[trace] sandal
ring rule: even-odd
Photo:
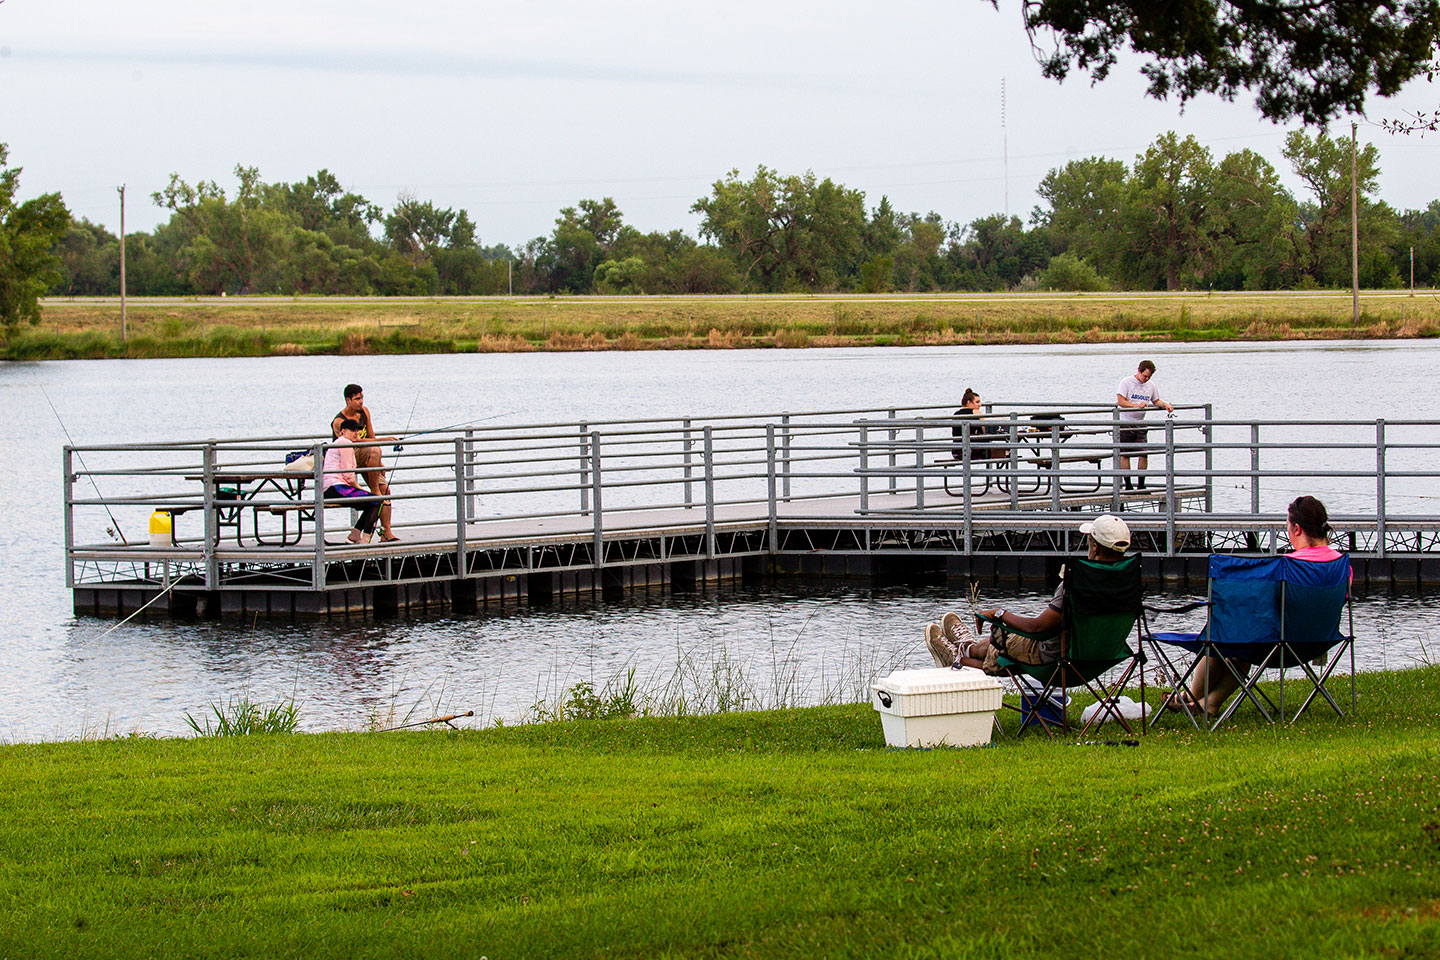
[[[400,540],[399,536],[392,535],[388,536],[382,536],[381,541],[385,543],[392,542],[396,542]]]

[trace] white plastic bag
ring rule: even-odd
[[[1121,695],[1110,700],[1115,710],[1107,710],[1103,722],[1114,719],[1114,713],[1118,712],[1122,717],[1128,720],[1141,719],[1145,716],[1147,705],[1142,703],[1137,703],[1127,696]],[[1088,723],[1103,707],[1102,702],[1097,702],[1085,708],[1082,714],[1082,723]]]

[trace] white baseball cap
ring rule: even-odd
[[[1117,516],[1104,514],[1091,521],[1083,523],[1079,526],[1079,532],[1090,536],[1100,545],[1108,549],[1123,552],[1128,549],[1131,541],[1131,535],[1127,524]]]

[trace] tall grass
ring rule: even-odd
[[[247,692],[221,701],[212,701],[209,714],[203,713],[197,718],[187,711],[185,715],[186,724],[197,737],[230,737],[260,734],[287,734],[296,732],[299,721],[299,710],[293,696],[269,705],[251,700]]]
[[[1352,323],[1348,292],[1260,296],[1246,293],[1153,297],[1137,294],[867,296],[601,299],[583,297],[413,301],[305,299],[282,303],[139,300],[130,305],[130,342],[120,343],[117,306],[67,301],[46,302],[41,326],[22,328],[0,343],[0,355],[7,359],[129,357],[606,350],[1005,343],[1046,343],[1266,339],[1353,339],[1434,337],[1440,334],[1440,301],[1388,291],[1366,294],[1360,323]]]

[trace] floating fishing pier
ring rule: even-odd
[[[348,545],[352,511],[323,499],[325,436],[70,446],[63,450],[65,572],[77,613],[124,616],[139,610],[177,616],[293,615],[465,611],[487,604],[544,603],[563,595],[601,597],[652,586],[686,590],[708,580],[789,576],[920,583],[1052,579],[1063,558],[1084,549],[1076,525],[1099,512],[1124,513],[1152,580],[1201,585],[1210,552],[1273,553],[1285,548],[1284,506],[1302,492],[1322,497],[1331,511],[1336,546],[1352,553],[1358,583],[1412,586],[1440,583],[1439,424],[1433,421],[1224,420],[1207,405],[1151,413],[1143,448],[1149,471],[1122,471],[1114,407],[1014,402],[987,406],[980,418],[956,418],[948,407],[865,409],[704,418],[455,427],[413,434],[398,448],[383,444],[398,542]],[[286,468],[286,455],[301,450],[314,459],[302,469]]]

